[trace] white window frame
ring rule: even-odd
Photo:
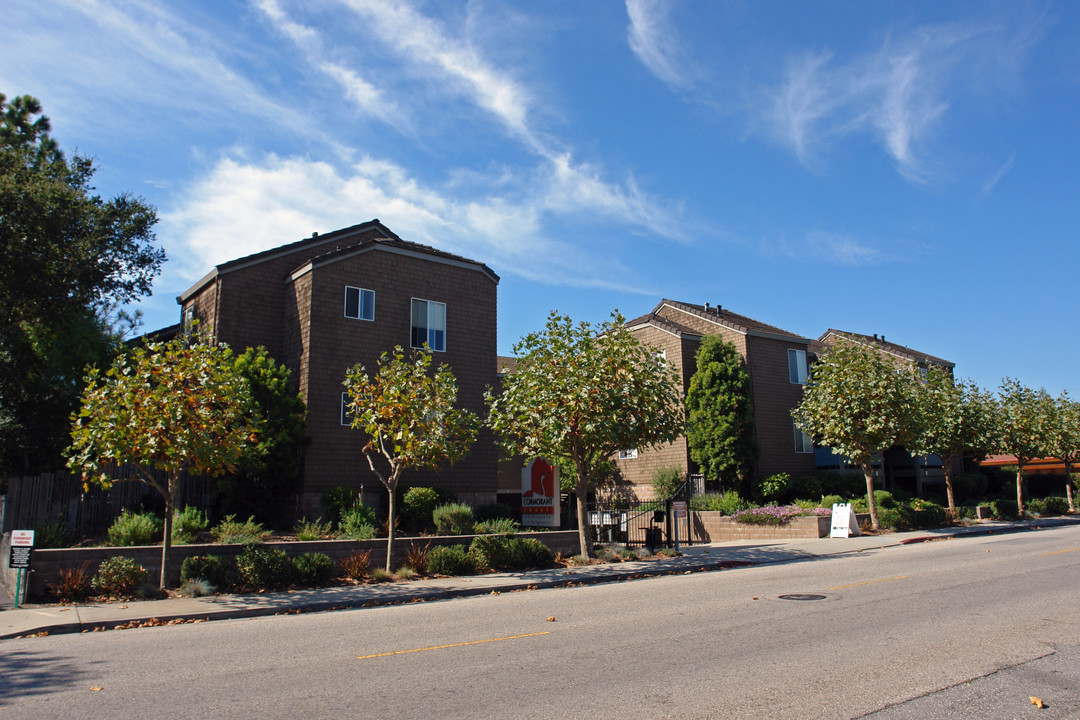
[[[347,413],[347,409],[349,404],[348,393],[343,391],[341,394],[340,421],[342,426],[351,427],[352,422]]]
[[[806,351],[797,349],[790,348],[787,350],[789,379],[789,383],[803,385],[807,384],[808,376],[808,368],[807,364]]]
[[[638,450],[635,448],[630,448],[628,449],[623,449],[619,451],[618,458],[621,460],[630,460],[638,458]]]
[[[806,433],[793,421],[794,441],[795,452],[798,454],[806,454],[813,453],[814,450],[812,437]]]
[[[345,299],[343,312],[345,318],[369,321],[374,321],[375,317],[375,292],[369,289],[346,285],[345,288]],[[349,297],[350,291],[356,291],[357,295],[357,315],[349,315]],[[365,297],[370,297],[370,317],[366,317],[364,313]]]
[[[410,305],[410,347],[420,349],[426,343],[432,352],[446,352],[447,316],[447,307],[445,303],[418,298],[411,298]],[[424,320],[425,340],[416,345],[415,331],[418,327],[414,321],[414,309],[419,303],[426,303],[426,308]],[[441,328],[432,326],[432,307],[441,308]],[[432,335],[441,331],[441,344],[433,341],[440,339],[438,335]]]

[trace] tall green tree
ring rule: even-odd
[[[758,449],[754,435],[754,420],[750,395],[750,380],[744,361],[733,344],[725,341],[720,335],[706,335],[696,355],[696,369],[691,378],[686,397],[687,419],[687,440],[691,457],[708,479],[719,479],[726,486],[737,489],[739,483],[749,475],[758,456]]]
[[[945,475],[949,512],[955,516],[956,510],[953,482],[953,461],[968,455],[982,457],[993,444],[993,409],[991,396],[971,381],[963,382],[956,381],[951,371],[939,366],[930,366],[923,378],[917,378],[913,385],[916,428],[909,450],[922,455],[937,454],[942,460]]]
[[[309,441],[306,429],[306,407],[301,395],[290,381],[290,369],[276,362],[263,347],[248,349],[234,358],[235,369],[248,381],[254,402],[265,421],[259,429],[256,439],[237,463],[237,472],[224,475],[218,482],[220,514],[234,514],[244,517],[251,515],[273,526],[282,526],[290,516],[292,508],[288,501],[297,488],[302,471],[303,453]]]
[[[49,133],[50,125],[37,100],[27,95],[8,99],[0,93],[0,475],[25,474],[61,463],[67,419],[76,404],[85,362],[107,363],[118,350],[118,340],[107,319],[108,310],[149,294],[152,280],[165,258],[162,249],[155,247],[152,229],[158,218],[153,208],[126,194],[107,201],[92,192],[93,162],[77,154],[67,159]]]
[[[879,352],[860,344],[844,342],[828,350],[814,366],[812,380],[806,388],[801,403],[792,413],[798,425],[818,442],[847,457],[862,469],[866,484],[868,504],[873,528],[880,529],[874,494],[872,461],[893,445],[910,445],[914,423],[912,417],[913,367],[896,362]]]
[[[1045,391],[1036,391],[1011,378],[1005,378],[998,389],[997,452],[1017,457],[1016,497],[1019,514],[1023,517],[1024,509],[1023,494],[1024,468],[1031,460],[1049,455],[1054,417],[1053,400]]]
[[[179,504],[180,482],[184,472],[214,476],[235,470],[262,423],[245,378],[237,371],[231,351],[225,346],[191,343],[180,337],[166,343],[148,343],[119,356],[103,375],[95,367],[89,370],[78,413],[73,416],[68,466],[82,475],[85,484],[95,483],[107,489],[120,479],[113,477],[118,465],[132,464],[139,473],[131,478],[153,487],[163,498],[166,506],[160,584],[164,590],[171,544],[173,518]],[[160,481],[154,471],[163,472],[166,480]]]
[[[1065,471],[1065,488],[1070,512],[1075,512],[1076,508],[1074,495],[1072,470],[1074,466],[1080,462],[1080,403],[1072,399],[1064,390],[1061,395],[1055,399],[1053,409],[1053,421],[1050,425],[1047,447],[1050,455],[1057,458],[1063,462]]]
[[[388,490],[388,506],[386,571],[391,569],[396,520],[396,492],[402,473],[409,468],[435,468],[443,462],[453,464],[465,454],[476,438],[478,422],[473,413],[455,406],[458,391],[456,379],[448,365],[442,364],[431,374],[432,354],[426,349],[407,355],[399,345],[392,353],[383,353],[373,375],[359,364],[349,369],[344,382],[352,418],[351,427],[363,431],[367,440],[362,450],[370,468]]]
[[[587,537],[586,501],[592,483],[603,463],[621,449],[653,447],[676,439],[684,430],[684,406],[678,377],[624,328],[624,318],[616,312],[609,321],[596,326],[583,322],[576,324],[568,317],[552,311],[543,330],[526,335],[512,348],[518,359],[517,371],[505,376],[501,393],[488,392],[489,424],[509,454],[565,460],[574,468],[580,553],[591,556],[593,552]]]

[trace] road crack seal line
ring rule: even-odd
[[[921,698],[930,697],[973,682],[994,676],[1004,671],[1015,669],[1048,657],[1055,655],[1058,650],[1052,650],[1044,654],[1015,663],[1003,666],[989,672],[933,690],[928,691],[920,695],[903,700],[887,704],[882,707],[865,714],[853,718],[853,720],[860,720],[864,718],[869,718],[892,708],[901,706]]]

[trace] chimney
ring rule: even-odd
[[[709,302],[705,302],[704,305],[704,311],[707,313],[709,310],[710,306]]]

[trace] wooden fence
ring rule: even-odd
[[[163,502],[159,493],[152,487],[135,479],[138,474],[133,466],[121,466],[112,476],[118,480],[109,491],[92,484],[87,492],[83,492],[83,483],[80,476],[64,471],[43,474],[35,477],[9,478],[0,531],[5,533],[15,529],[32,529],[49,522],[61,522],[70,529],[90,530],[106,528],[124,509],[133,509],[141,505],[162,506]],[[206,510],[213,500],[214,481],[201,476],[189,476],[185,475],[181,480],[180,506],[191,505]],[[158,479],[164,486],[166,477],[162,473]]]

